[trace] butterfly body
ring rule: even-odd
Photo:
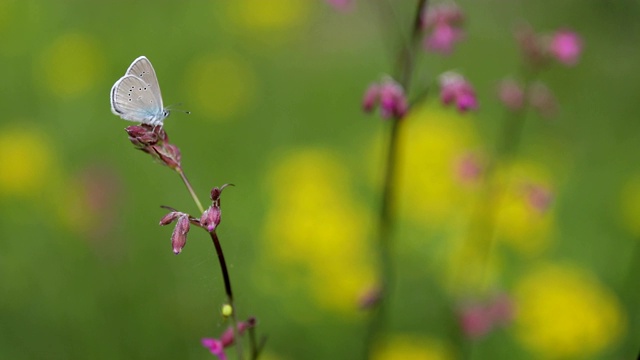
[[[118,80],[113,86],[111,90],[111,109],[113,113],[121,117],[122,119],[155,126],[162,125],[164,119],[169,116],[170,112],[164,108],[161,93],[155,72],[149,60],[144,56],[140,56],[130,65],[125,75]]]

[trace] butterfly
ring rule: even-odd
[[[148,59],[144,56],[140,56],[134,60],[127,70],[124,76],[119,79],[113,86],[111,90],[111,112],[125,120],[137,122],[154,126],[158,125],[162,125],[164,119],[169,116],[170,111],[164,108],[158,81],[153,67]]]

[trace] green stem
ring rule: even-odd
[[[397,166],[400,127],[403,122],[403,119],[393,119],[389,133],[381,204],[379,216],[377,248],[377,252],[379,263],[379,297],[369,321],[367,334],[365,340],[365,359],[369,359],[382,330],[386,319],[390,291],[393,287],[394,277],[394,270],[392,258],[391,237],[394,220],[393,208],[395,197],[395,177]],[[421,31],[421,15],[427,4],[427,0],[418,0],[415,15],[411,29],[411,37],[408,42],[403,45],[398,54],[396,65],[396,78],[407,94],[408,93],[414,66],[415,48],[420,39]]]
[[[182,180],[190,194],[192,198],[196,204],[200,212],[200,213],[204,213],[204,209],[202,205],[193,188],[190,183],[181,167],[177,167],[176,171],[180,176]]]

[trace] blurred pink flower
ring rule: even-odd
[[[541,185],[532,184],[528,186],[527,193],[528,201],[532,208],[539,212],[539,213],[543,213],[547,211],[551,205],[553,198],[552,192],[547,188]]]
[[[454,103],[460,112],[465,112],[469,110],[474,110],[478,108],[478,104],[475,92],[471,85],[462,75],[452,72],[448,72],[440,75],[441,95],[440,93],[441,100],[446,106]]]
[[[342,11],[348,11],[352,10],[355,2],[354,0],[326,0],[329,4],[337,10]]]
[[[529,86],[529,102],[532,107],[543,117],[547,118],[551,118],[555,116],[558,110],[558,105],[554,95],[550,89],[545,85],[541,82],[536,82]]]
[[[212,338],[203,338],[201,341],[203,346],[209,349],[209,350],[213,355],[217,356],[219,360],[226,360],[227,358],[224,352],[224,346],[222,342],[220,340]]]
[[[515,313],[512,299],[506,293],[499,293],[485,302],[481,302],[477,301],[463,306],[459,313],[459,318],[461,329],[466,336],[472,339],[478,339],[488,334],[497,326],[506,326],[512,321]]]
[[[524,89],[520,83],[513,79],[508,78],[501,81],[498,88],[498,96],[500,101],[510,110],[514,111],[518,111],[522,109],[524,105],[525,101],[524,96],[525,96]]]
[[[392,79],[387,77],[379,84],[371,84],[367,89],[364,96],[363,96],[362,107],[365,112],[372,112],[379,103],[380,107],[380,113],[382,118],[387,119],[391,118],[400,119],[405,115],[408,109],[408,104],[402,86]]]
[[[460,157],[457,162],[456,167],[456,173],[457,177],[462,183],[467,184],[472,184],[477,183],[481,176],[483,171],[483,167],[479,158],[475,154],[471,153],[467,153]]]
[[[552,37],[549,47],[550,53],[561,63],[568,66],[576,65],[582,52],[582,40],[575,32],[568,30],[558,30]]]
[[[428,31],[424,41],[424,45],[426,50],[447,55],[451,53],[455,44],[463,39],[463,32],[459,27],[462,23],[464,18],[460,9],[457,5],[448,3],[427,7],[422,17],[422,25],[424,29]]]

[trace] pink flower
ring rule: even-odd
[[[405,115],[408,109],[408,104],[404,93],[404,89],[397,82],[390,78],[386,78],[379,84],[371,84],[366,91],[362,103],[362,107],[365,112],[372,112],[378,104],[380,107],[380,113],[382,118],[387,119],[391,118],[400,119]]]
[[[540,213],[545,213],[549,208],[553,200],[553,196],[551,191],[547,188],[541,185],[536,185],[532,184],[527,187],[527,193],[528,201],[531,207]]]
[[[459,313],[459,320],[462,331],[468,338],[477,339],[483,337],[489,333],[498,326],[506,326],[512,321],[515,313],[512,299],[506,294],[500,293],[495,295],[487,301],[482,302],[478,301],[473,302],[462,307]]]
[[[471,153],[467,153],[458,159],[456,166],[456,174],[458,179],[463,183],[469,185],[477,183],[481,176],[483,172],[483,166],[479,158],[475,154]]]
[[[336,9],[336,10],[345,12],[348,11],[352,10],[354,5],[354,0],[326,0],[330,5]]]
[[[498,96],[500,101],[510,110],[514,111],[518,111],[522,109],[525,103],[524,94],[525,96],[524,89],[521,84],[516,81],[512,79],[505,79],[499,84],[498,91]]]
[[[463,39],[463,32],[459,27],[462,23],[464,18],[460,8],[453,4],[442,4],[430,7],[427,7],[422,17],[422,25],[424,29],[428,30],[427,35],[424,40],[424,45],[426,50],[447,55],[451,53],[455,44]]]
[[[203,346],[209,349],[209,350],[213,355],[217,356],[219,360],[226,360],[227,358],[224,352],[224,346],[222,342],[220,340],[212,338],[203,338],[201,341]]]
[[[552,37],[549,47],[549,51],[556,59],[556,60],[565,65],[570,66],[577,64],[582,50],[582,42],[580,37],[576,33],[569,30],[558,30]]]
[[[441,91],[441,100],[446,106],[454,103],[460,112],[464,112],[470,110],[474,110],[478,108],[478,104],[475,92],[469,82],[462,76],[453,72],[448,72],[441,75],[440,79]]]

